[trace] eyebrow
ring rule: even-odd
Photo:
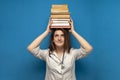
[[[55,33],[57,34],[53,34],[55,35],[59,35],[59,34]],[[60,34],[61,35],[64,35],[64,33]]]

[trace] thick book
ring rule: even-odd
[[[54,20],[50,22],[54,23],[69,23],[69,21],[64,21],[63,21]]]
[[[67,10],[55,10],[51,9],[51,13],[65,13],[69,11]]]
[[[66,4],[54,4],[53,3],[52,8],[68,8],[68,5]]]
[[[50,28],[66,28],[70,29],[72,27],[70,26],[66,26],[62,25],[64,26],[50,26]]]
[[[70,26],[70,24],[68,23],[55,23],[51,24],[51,26]]]
[[[53,6],[51,10],[68,10],[68,8],[66,7],[54,7],[53,9]]]
[[[50,16],[51,18],[60,19],[58,18],[63,19],[69,19],[70,17],[70,15],[52,15]]]
[[[62,4],[64,5],[52,5],[51,12],[52,13],[62,13],[69,12],[68,9],[68,8],[67,4]]]
[[[70,23],[68,22],[53,22],[50,26],[50,28],[70,28]]]
[[[52,18],[49,20],[54,21],[70,21],[70,18],[66,19],[54,19]]]

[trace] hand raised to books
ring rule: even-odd
[[[71,19],[70,18],[70,23],[71,27],[69,31],[70,32],[72,33],[74,30],[73,20]]]
[[[52,24],[51,20],[49,20],[48,25],[46,31],[48,31],[50,33],[51,32],[50,27],[51,23]]]

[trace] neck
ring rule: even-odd
[[[58,54],[63,54],[64,50],[64,48],[62,47],[58,47],[57,46],[56,51]]]

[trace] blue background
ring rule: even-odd
[[[68,4],[69,8],[70,13],[71,11],[71,16],[74,22],[75,30],[81,35],[88,41],[90,42],[94,49],[93,50],[88,56],[80,60],[76,61],[76,74],[77,80],[120,80],[120,57],[119,59],[120,53],[120,1],[118,0],[0,0],[0,80],[44,80],[45,76],[45,62],[40,60],[36,58],[27,51],[27,47],[35,38],[46,30],[46,28],[50,14],[51,5],[54,4]],[[42,48],[48,48],[49,34],[41,44]],[[75,38],[71,35],[72,42],[72,46],[76,48],[80,47],[79,46],[78,43]]]

